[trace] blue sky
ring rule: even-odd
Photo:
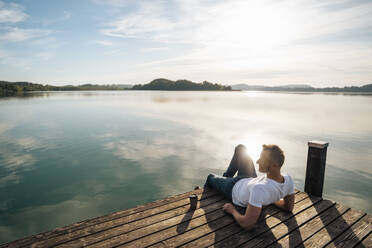
[[[360,85],[372,83],[372,1],[354,0],[281,0],[247,0],[215,1],[177,0],[173,1],[95,0],[44,0],[28,0],[10,1],[0,0],[0,80],[17,81],[21,80],[53,85],[92,83],[106,84],[119,83],[146,83],[156,78],[187,79],[197,82],[205,80],[226,84],[244,83],[270,85],[295,84],[309,84],[319,87],[331,86]]]

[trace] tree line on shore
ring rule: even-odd
[[[27,92],[34,91],[65,91],[88,90],[122,90],[132,86],[130,85],[110,85],[86,84],[75,86],[71,85],[59,86],[37,84],[28,82],[16,82],[0,81],[0,96],[4,96],[21,95]]]
[[[227,86],[215,83],[212,83],[205,81],[201,83],[197,83],[187,80],[180,80],[174,81],[162,78],[156,79],[146,84],[138,84],[134,85],[126,84],[108,84],[104,85],[92,84],[86,84],[75,86],[71,85],[59,86],[55,86],[47,84],[45,85],[28,82],[16,82],[0,81],[0,96],[4,96],[21,95],[27,92],[34,91],[65,91],[88,90],[162,90],[175,91],[179,90],[194,91],[221,91],[244,90],[267,91],[281,91],[304,92],[363,92],[372,92],[372,84],[369,84],[358,87],[359,86],[332,87],[316,88],[306,85],[293,87],[293,85],[273,87],[267,86],[239,85]]]
[[[105,85],[91,84],[86,84],[75,86],[71,85],[61,86],[46,85],[38,84],[27,82],[16,82],[0,81],[0,96],[20,95],[26,92],[33,91],[65,91],[88,90],[214,90],[232,90],[230,86],[226,86],[214,83],[210,83],[206,81],[202,83],[194,83],[190,81],[186,80],[181,80],[173,81],[165,79],[156,79],[145,85],[139,84],[135,85],[123,84],[109,84]]]

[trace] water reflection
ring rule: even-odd
[[[325,178],[324,191],[324,198],[329,198],[354,208],[361,209],[366,211],[371,212],[371,199],[372,195],[370,191],[372,179],[372,173],[365,171],[361,171],[353,166],[349,169],[344,169],[333,165],[329,163],[327,165]]]
[[[92,92],[46,92],[32,93],[30,97],[3,98],[0,103],[0,243],[42,231],[133,206],[190,190],[196,185],[203,185],[206,176],[210,173],[222,174],[230,159],[235,146],[242,143],[256,162],[263,143],[276,143],[282,147],[286,155],[283,171],[292,175],[297,189],[303,189],[306,168],[307,141],[313,139],[328,140],[330,144],[328,153],[324,196],[371,213],[372,198],[368,190],[372,185],[372,169],[369,165],[372,161],[372,122],[371,118],[372,98],[364,96],[332,94],[297,94],[261,92],[215,92],[96,91]]]
[[[152,98],[152,101],[156,103],[161,103],[178,102],[182,102],[199,101],[207,101],[210,99],[206,97],[197,98],[183,97],[177,97],[171,98],[173,97],[160,96],[156,96]]]

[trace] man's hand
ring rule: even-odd
[[[232,214],[234,209],[235,209],[233,205],[230,203],[225,203],[223,206],[223,210],[229,214]]]
[[[291,194],[286,196],[282,199],[276,202],[274,202],[274,206],[275,205],[280,208],[287,211],[293,211],[294,203],[294,194]]]
[[[260,207],[256,207],[250,204],[249,203],[246,209],[245,215],[240,214],[231,203],[227,203],[223,205],[223,210],[227,213],[233,215],[234,219],[238,222],[238,224],[246,230],[251,230],[254,226],[256,224],[257,220],[260,215],[262,208]]]

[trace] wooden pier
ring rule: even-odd
[[[9,247],[229,247],[339,247],[352,248],[372,247],[372,216],[361,211],[322,198],[328,142],[318,141],[309,141],[309,146],[305,185],[305,193],[295,189],[295,204],[292,212],[284,211],[272,204],[264,206],[254,229],[247,231],[241,228],[235,221],[233,217],[222,210],[222,206],[229,201],[216,191],[209,188],[196,190],[153,202],[129,209],[113,213],[21,239],[7,244],[0,245],[0,248]],[[244,214],[245,208],[237,207],[238,211]]]
[[[362,212],[322,198],[308,195],[307,193],[296,190],[294,208],[292,212],[288,212],[281,210],[272,204],[264,207],[260,217],[254,229],[250,231],[244,231],[234,220],[232,216],[225,213],[222,209],[223,204],[229,201],[212,189],[199,189],[125,210],[113,213],[28,237],[6,244],[1,245],[0,247],[138,247],[288,247],[372,247],[372,216]],[[196,209],[190,208],[189,194],[197,194],[198,200]],[[243,215],[244,208],[238,208]]]

